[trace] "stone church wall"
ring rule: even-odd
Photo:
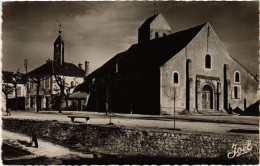
[[[175,86],[177,89],[177,94],[180,98],[176,103],[176,111],[179,112],[185,109],[189,108],[189,111],[202,110],[202,90],[205,85],[210,85],[214,89],[213,102],[213,109],[215,110],[224,111],[224,100],[227,100],[227,105],[230,105],[233,109],[237,107],[244,110],[244,108],[249,106],[257,101],[257,93],[258,83],[249,72],[244,69],[240,64],[231,57],[230,57],[222,44],[209,24],[208,23],[186,47],[161,67],[161,112],[166,113],[173,114],[173,106],[174,102],[169,100],[169,94],[172,86],[173,74],[174,71],[178,71],[180,80],[179,85]],[[230,82],[226,99],[224,96],[224,66],[225,64],[229,66],[228,74]],[[205,57],[208,53],[211,57],[211,68],[209,69],[205,68]],[[239,70],[241,82],[236,84],[234,81],[234,73]],[[239,99],[234,99],[234,85],[239,85]],[[186,71],[186,64],[187,60],[190,61],[190,66],[188,71]],[[186,94],[187,88],[189,88],[188,94]],[[187,101],[189,101],[189,105],[186,105]],[[189,75],[185,75],[189,72]],[[189,99],[187,97],[189,93]]]
[[[234,109],[237,107],[238,107],[242,110],[243,110],[256,102],[256,101],[260,99],[258,98],[257,97],[258,82],[255,79],[253,75],[246,71],[237,61],[230,57],[229,56],[228,62],[230,69],[230,80],[231,84],[230,89],[232,93],[230,93],[231,97],[230,104],[233,109]],[[239,85],[237,86],[240,87],[241,92],[240,90],[239,98],[237,99],[234,98],[233,94],[234,89],[233,91],[235,85]],[[236,83],[235,80],[235,73],[237,70],[240,74],[240,83]]]
[[[161,72],[161,91],[161,113],[164,114],[173,114],[174,112],[174,100],[173,102],[174,89],[176,89],[176,100],[175,104],[176,112],[180,113],[182,111],[186,108],[186,101],[185,103],[186,96],[185,91],[186,93],[186,85],[185,81],[186,81],[185,77],[186,71],[186,64],[185,51],[183,50],[176,55],[166,63],[160,68]],[[179,83],[177,84],[173,84],[173,75],[176,71],[179,75]]]

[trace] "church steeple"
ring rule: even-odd
[[[64,62],[64,42],[61,35],[62,32],[61,27],[61,23],[59,26],[59,35],[55,41],[54,44],[54,58],[53,60],[58,62],[61,66]]]

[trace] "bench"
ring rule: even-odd
[[[89,117],[85,116],[69,116],[67,117],[72,119],[70,120],[74,123],[75,123],[74,119],[77,118],[85,118],[87,123],[89,119]]]

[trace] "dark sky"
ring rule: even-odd
[[[84,64],[85,59],[90,61],[90,70],[92,71],[99,67],[116,54],[129,48],[133,44],[137,42],[137,30],[145,20],[153,14],[153,2],[123,2],[4,2],[2,6],[3,11],[2,16],[3,21],[2,26],[2,37],[3,45],[2,54],[3,70],[16,71],[19,67],[21,72],[25,72],[23,65],[23,59],[27,58],[29,63],[28,68],[28,72],[43,64],[48,59],[53,59],[53,43],[58,35],[59,24],[62,24],[62,34],[65,44],[65,62],[72,62],[77,65],[79,62]],[[183,30],[206,22],[210,23],[218,36],[230,54],[238,60],[254,74],[258,73],[258,2],[171,2],[156,2],[156,12],[161,12],[172,27],[172,32]]]

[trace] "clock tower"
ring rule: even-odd
[[[64,62],[64,42],[61,35],[62,30],[61,29],[61,24],[59,30],[59,35],[55,41],[54,44],[54,58],[53,60],[58,62],[61,66]]]

